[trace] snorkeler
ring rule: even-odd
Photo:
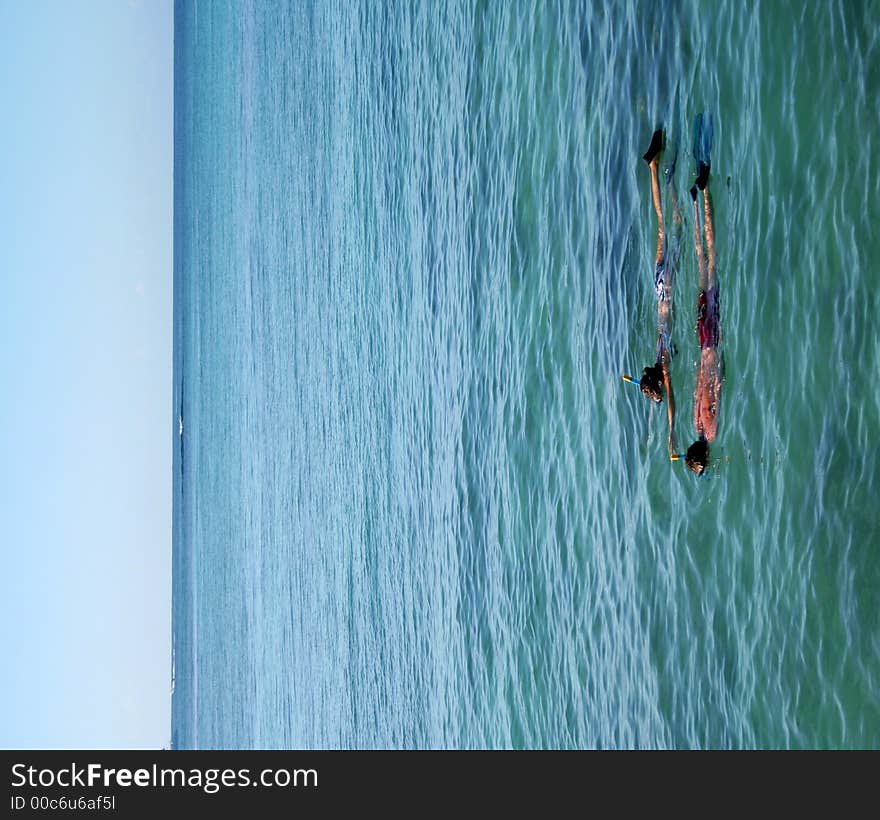
[[[662,402],[664,389],[667,396],[667,411],[669,430],[668,444],[670,455],[675,452],[673,419],[674,415],[674,399],[669,368],[671,356],[670,338],[672,314],[673,265],[667,254],[667,245],[658,178],[659,156],[664,146],[664,134],[661,128],[653,133],[650,145],[643,158],[650,168],[652,197],[658,224],[658,233],[654,273],[654,286],[658,308],[658,334],[655,363],[645,367],[639,380],[623,375],[624,380],[637,384],[643,394],[651,401],[658,403]],[[673,222],[680,227],[681,221],[674,183],[675,157],[666,171],[673,204]]]
[[[698,475],[703,475],[709,461],[709,445],[717,436],[717,415],[721,391],[722,365],[718,349],[720,339],[718,290],[716,280],[716,261],[712,204],[709,187],[712,116],[705,118],[700,113],[695,122],[694,154],[697,164],[697,177],[694,185],[690,190],[693,205],[695,246],[698,266],[699,294],[697,304],[697,328],[700,350],[694,399],[694,423],[697,439],[688,449],[684,459],[687,467]],[[702,221],[705,238],[705,255],[701,239],[698,190],[702,192],[703,208]]]

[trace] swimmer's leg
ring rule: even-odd
[[[716,268],[716,259],[714,239],[713,209],[710,192],[707,183],[703,190],[704,231],[706,239],[706,244],[708,260],[707,271],[707,289],[711,289],[714,285],[715,272]]]
[[[682,217],[675,184],[672,178],[668,176],[667,180],[672,206],[672,217],[673,225],[671,242],[667,242],[663,250],[663,261],[665,272],[666,299],[658,300],[658,317],[663,349],[668,350],[670,358],[675,355],[675,348],[671,340],[674,297],[674,291],[677,275],[681,244],[682,222]]]
[[[701,224],[701,216],[697,201],[697,189],[694,185],[690,190],[692,201],[694,225],[694,238],[695,248],[698,266],[698,286],[700,291],[706,291],[708,288],[707,277],[707,268],[706,261],[703,250]]]
[[[659,155],[662,150],[664,137],[662,130],[658,129],[653,133],[651,143],[647,152],[643,155],[643,159],[649,164],[651,175],[652,199],[658,222],[658,236],[656,256],[656,262],[659,263],[663,260],[665,247],[665,228],[663,218],[658,177]]]
[[[667,393],[670,433],[670,452],[674,452],[674,441],[672,423],[672,417],[674,405],[669,367],[672,358],[676,353],[671,341],[672,312],[674,300],[673,294],[681,249],[681,240],[683,223],[681,205],[678,196],[675,180],[675,172],[677,163],[680,137],[678,133],[678,109],[677,105],[672,119],[674,132],[671,137],[667,134],[664,157],[665,168],[664,173],[672,210],[672,234],[671,241],[666,237],[666,246],[664,250],[665,278],[668,300],[657,305],[661,330],[665,330],[664,380],[667,386]]]
[[[711,227],[711,202],[707,205],[707,187],[709,178],[711,161],[710,157],[713,134],[713,119],[711,114],[707,116],[700,112],[694,120],[693,154],[697,169],[697,177],[694,185],[690,190],[694,213],[694,226],[699,274],[699,286],[701,291],[707,291],[711,286],[710,278],[714,271],[714,233]],[[704,216],[708,224],[705,228],[707,236],[707,249],[710,256],[709,267],[711,267],[711,275],[707,267],[700,239],[699,212],[697,201],[697,189],[704,191]]]
[[[670,291],[670,299],[677,273],[681,244],[683,220],[681,206],[673,176],[668,174],[667,179],[672,209],[672,238],[667,251],[667,280]]]
[[[661,205],[658,175],[658,161],[656,158],[650,164],[652,193],[653,203],[658,223],[658,233],[657,246],[655,260],[658,264],[663,261],[665,253],[665,229]]]

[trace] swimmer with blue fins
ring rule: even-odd
[[[670,372],[671,350],[672,298],[674,267],[674,254],[669,255],[660,195],[659,174],[659,158],[664,148],[665,137],[662,128],[653,133],[650,145],[643,158],[650,168],[652,198],[658,225],[658,233],[653,282],[658,308],[658,333],[655,363],[644,368],[641,378],[637,380],[625,375],[624,380],[638,385],[643,395],[651,402],[662,403],[664,390],[667,400],[667,413],[669,429],[668,443],[670,456],[675,455],[674,426],[674,400]],[[678,229],[682,225],[674,183],[675,154],[666,172],[673,205],[673,223]]]

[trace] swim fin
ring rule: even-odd
[[[643,156],[644,161],[649,164],[660,154],[663,149],[664,137],[663,129],[658,129],[653,133],[650,145],[647,152]]]
[[[710,171],[710,166],[702,162],[698,162],[698,174],[695,183],[696,187],[703,191],[708,183]]]
[[[708,182],[711,165],[711,154],[713,135],[713,114],[706,115],[702,112],[695,117],[694,130],[693,155],[696,165],[697,177],[695,183],[697,188],[704,190]]]

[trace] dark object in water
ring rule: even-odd
[[[664,136],[662,129],[658,129],[653,133],[650,145],[647,151],[643,156],[644,161],[649,164],[656,158],[663,149]]]
[[[704,190],[709,181],[710,168],[709,164],[702,162],[698,162],[698,174],[695,183],[696,187],[702,190]]]
[[[698,475],[703,475],[708,464],[709,454],[709,446],[707,441],[702,436],[696,441],[690,445],[684,458],[687,467],[693,472]]]

